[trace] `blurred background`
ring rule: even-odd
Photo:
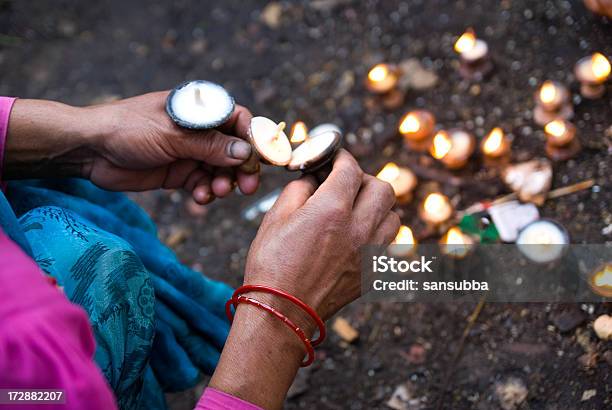
[[[513,135],[515,160],[525,160],[544,155],[544,131],[532,121],[533,95],[545,79],[557,80],[572,88],[576,125],[584,150],[574,159],[554,165],[554,188],[593,178],[596,184],[589,190],[547,202],[540,212],[566,226],[574,243],[606,243],[612,239],[611,181],[612,131],[612,86],[608,83],[606,96],[597,100],[583,100],[572,72],[575,61],[596,51],[612,57],[612,22],[587,10],[581,1],[539,0],[466,1],[330,0],[297,1],[211,0],[142,1],[120,0],[79,1],[0,0],[0,95],[51,99],[82,106],[170,88],[187,79],[206,79],[222,84],[253,113],[291,124],[300,119],[310,127],[326,122],[335,123],[345,131],[345,145],[358,159],[367,172],[376,173],[387,161],[433,170],[433,181],[422,180],[415,196],[433,182],[460,208],[509,192],[477,159],[452,177],[430,158],[406,151],[396,130],[404,112],[422,107],[432,111],[443,128],[461,127],[481,138],[496,125]],[[360,335],[351,343],[333,333],[320,350],[317,364],[300,373],[287,402],[286,408],[349,409],[498,408],[507,394],[520,398],[507,408],[570,409],[610,407],[612,349],[594,336],[590,325],[596,316],[611,309],[606,305],[487,304],[471,328],[466,327],[475,304],[354,304],[340,313]],[[235,195],[204,208],[195,205],[183,191],[157,191],[132,195],[159,223],[159,234],[189,266],[236,286],[241,283],[245,258],[260,219],[246,220],[243,211],[296,176],[283,171],[264,167],[262,186],[254,198]],[[470,26],[488,43],[495,69],[485,81],[474,83],[460,78],[453,42]],[[363,86],[369,69],[380,61],[413,67],[404,82],[406,100],[393,110],[384,109]],[[415,202],[399,207],[404,222],[420,232]],[[189,408],[197,393],[173,396],[173,409]],[[406,400],[388,402],[398,390]]]

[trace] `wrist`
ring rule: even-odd
[[[14,104],[9,121],[8,132],[6,141],[4,173],[6,177],[15,179],[33,177],[62,176],[77,177],[83,176],[83,170],[93,157],[93,146],[92,141],[94,137],[85,109],[50,101],[19,99]]]

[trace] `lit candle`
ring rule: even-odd
[[[495,127],[490,132],[483,140],[481,144],[481,150],[485,157],[485,161],[490,165],[503,162],[509,158],[511,142],[500,127]]]
[[[520,231],[516,243],[521,253],[531,261],[537,263],[547,263],[555,261],[561,258],[569,242],[568,232],[561,225],[554,221],[542,219],[529,224]]]
[[[460,72],[464,77],[472,79],[480,79],[492,69],[492,65],[488,56],[488,44],[483,40],[477,39],[473,30],[469,27],[457,40],[454,46],[455,51],[460,55],[461,61]]]
[[[399,132],[404,138],[405,143],[412,149],[417,150],[427,150],[430,143],[430,139],[433,135],[435,124],[435,118],[431,112],[424,110],[415,110],[408,113],[402,117],[398,128]]]
[[[166,101],[166,111],[173,121],[182,127],[193,129],[208,129],[218,127],[227,121],[233,113],[235,105],[234,100],[222,86],[211,82],[200,80],[196,80],[183,83],[174,88],[169,94]]]
[[[589,284],[593,291],[599,295],[605,297],[612,298],[612,262],[608,262],[601,266],[596,269],[591,275],[589,279]]]
[[[393,90],[398,81],[398,74],[396,69],[390,65],[382,63],[374,66],[368,73],[366,85],[370,91],[379,94],[383,94]]]
[[[581,93],[585,98],[594,99],[601,97],[604,94],[605,90],[603,83],[610,77],[611,67],[610,61],[602,54],[597,52],[592,55],[584,58],[583,58],[576,63],[575,68],[575,73],[576,77],[581,84]]]
[[[448,169],[457,169],[462,168],[466,164],[473,152],[475,147],[475,138],[470,134],[461,130],[456,129],[447,131],[441,130],[434,136],[430,150],[432,156],[442,162]]]
[[[286,125],[283,121],[279,124],[265,117],[258,116],[251,119],[249,130],[249,138],[254,150],[253,150],[263,162],[278,166],[286,166],[291,159],[292,151],[290,141],[284,131]]]
[[[546,134],[547,140],[545,148],[547,154],[552,160],[563,161],[573,157],[580,151],[580,144],[578,138],[576,138],[576,127],[570,122],[563,120],[555,120],[545,125],[544,129]]]
[[[567,88],[560,83],[548,80],[543,83],[534,96],[536,104],[534,108],[534,121],[540,125],[544,125],[556,119],[570,119],[573,115],[573,108],[570,99],[570,94]]]
[[[432,225],[439,225],[449,220],[452,215],[454,210],[447,196],[440,193],[430,193],[425,199],[419,210],[419,214],[424,221]]]
[[[391,162],[385,165],[377,175],[377,178],[391,184],[398,202],[403,204],[409,202],[412,198],[412,193],[417,184],[417,178],[409,168],[398,167],[395,163]]]
[[[304,122],[298,121],[292,126],[290,141],[292,144],[296,144],[304,142],[308,136],[308,131],[307,127]]]
[[[414,237],[412,230],[408,226],[402,225],[399,229],[395,239],[387,249],[387,253],[391,256],[400,257],[407,257],[412,255],[415,253],[417,246],[417,242]]]
[[[456,259],[460,259],[464,258],[471,253],[471,251],[475,248],[473,239],[469,236],[465,234],[457,227],[452,227],[447,232],[439,241],[441,252],[445,255],[447,255]]]
[[[335,156],[341,145],[342,139],[342,135],[335,131],[318,132],[316,135],[307,135],[302,143],[292,151],[290,160],[286,166],[289,171],[296,171],[313,172],[319,169],[331,161]]]

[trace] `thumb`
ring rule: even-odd
[[[236,137],[229,136],[217,130],[212,130],[204,133],[195,133],[186,135],[180,145],[179,151],[179,156],[184,159],[190,159],[204,162],[210,165],[225,167],[237,166],[243,163],[251,154],[252,147],[249,143]]]

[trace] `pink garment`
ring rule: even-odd
[[[255,405],[218,390],[211,388],[206,388],[195,410],[262,410],[261,408]]]
[[[104,377],[93,360],[95,341],[86,313],[79,307],[71,303],[56,287],[49,283],[36,264],[0,230],[0,389],[64,389],[65,404],[45,404],[43,408],[68,410],[73,409],[109,410],[116,409],[114,396]],[[197,410],[262,410],[256,406],[230,395],[208,387],[197,405]],[[0,184],[9,116],[15,98],[0,97]],[[28,404],[15,405],[19,410],[40,409],[42,405]],[[0,404],[0,408],[11,408],[11,405]]]
[[[116,409],[113,395],[103,376],[93,360],[95,343],[87,315],[81,308],[74,305],[54,286],[47,281],[35,263],[14,243],[0,230],[0,389],[62,389],[66,398],[65,404],[45,405],[45,409]],[[39,409],[40,405],[18,405],[19,409]]]
[[[15,98],[7,97],[0,96],[0,182],[2,178],[3,161],[4,155],[5,144],[8,128],[8,123],[9,117]]]

